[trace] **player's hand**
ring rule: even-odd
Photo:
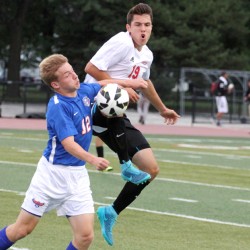
[[[98,171],[102,171],[106,169],[110,164],[110,162],[104,158],[100,157],[96,157],[92,160],[91,165],[95,166]]]
[[[179,116],[174,110],[168,109],[163,110],[165,111],[160,112],[160,115],[165,118],[165,123],[168,125],[172,125],[176,123],[178,118],[180,118],[180,114]]]
[[[138,78],[136,79],[130,79],[126,80],[127,87],[130,87],[134,89],[141,89],[139,88],[146,89],[148,86],[148,82],[142,79],[143,78]]]
[[[138,101],[140,97],[134,89],[130,88],[125,88],[127,91],[129,96],[130,102],[135,103]]]

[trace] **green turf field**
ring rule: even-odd
[[[121,213],[114,228],[114,247],[108,246],[101,235],[99,224],[97,219],[95,225],[95,238],[91,249],[148,250],[178,249],[199,250],[203,249],[234,250],[245,250],[250,249],[250,144],[249,139],[233,138],[219,138],[163,136],[147,135],[160,165],[160,173],[157,179],[145,189],[137,200],[127,209]],[[14,221],[19,212],[23,197],[47,141],[46,131],[0,130],[0,228]],[[15,244],[15,250],[64,250],[71,239],[70,227],[66,219],[57,217],[54,211],[43,217],[35,230],[31,235]],[[92,166],[88,166],[96,208],[102,204],[111,204],[125,182],[120,178],[117,156],[105,147],[106,158],[110,160],[115,171],[107,173],[96,172]],[[95,153],[93,144],[90,151]]]

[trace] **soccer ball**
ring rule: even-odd
[[[228,86],[228,92],[229,94],[233,92],[234,90],[234,84],[232,83],[231,82]]]
[[[230,90],[234,89],[234,84],[232,83],[231,82],[228,86],[229,91]]]
[[[118,84],[107,84],[107,85],[101,88],[97,95],[96,100],[97,106],[101,112],[103,114],[108,117],[115,117],[122,116],[125,112],[128,106],[129,102],[129,96],[126,90],[121,88]]]

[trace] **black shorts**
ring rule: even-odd
[[[150,146],[148,142],[141,132],[133,126],[128,118],[124,115],[123,120],[124,118],[125,126],[126,130],[125,131],[127,140],[128,152],[130,159],[139,151],[146,148],[150,148]],[[107,119],[111,119],[113,118],[108,118],[102,115],[98,108],[96,106],[96,109],[93,115],[93,123],[94,127],[97,126],[106,129],[105,131],[98,131],[98,132],[93,129],[93,135],[97,136],[102,139],[102,140],[109,148],[115,152],[117,152],[117,147],[114,143],[114,142],[115,141],[110,138],[110,134],[107,129],[107,121]]]

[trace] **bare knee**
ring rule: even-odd
[[[9,226],[8,227],[6,230],[7,236],[10,241],[15,242],[25,237],[30,234],[33,230],[33,227],[27,226],[29,225],[15,226],[15,224],[13,224]]]
[[[32,229],[28,227],[24,227],[24,228],[19,229],[18,234],[20,238],[23,238],[29,235],[29,233],[30,235],[33,230]]]
[[[78,249],[88,249],[91,244],[93,241],[94,237],[94,233],[92,231],[91,233],[79,235],[75,238],[74,243],[74,244],[77,248]]]
[[[156,177],[159,173],[160,170],[158,165],[156,163],[156,165],[150,168],[150,173],[149,173],[151,176],[151,182],[155,177],[156,179]]]

